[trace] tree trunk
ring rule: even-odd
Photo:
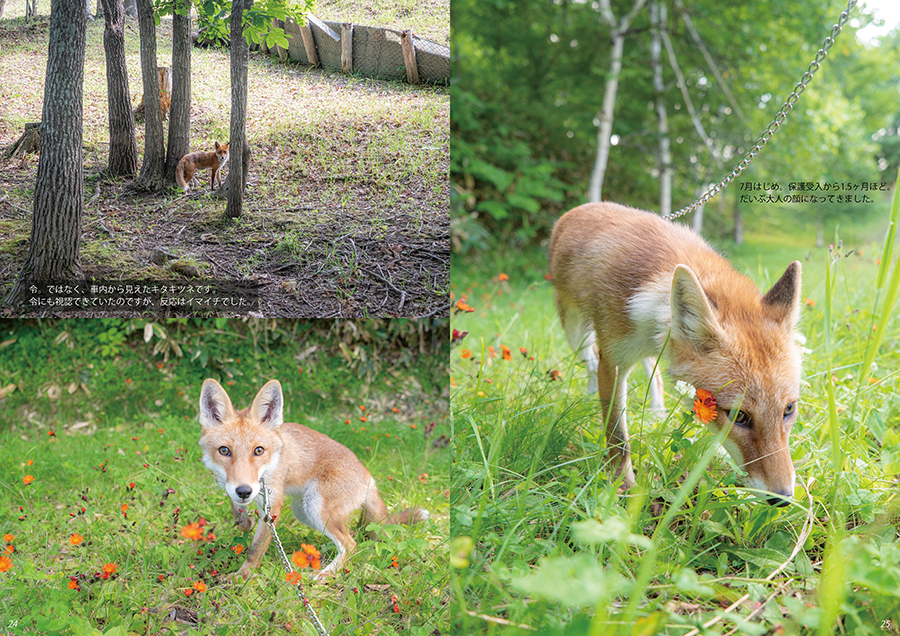
[[[665,216],[671,213],[671,197],[672,177],[670,141],[664,92],[663,69],[661,55],[661,32],[666,22],[666,5],[658,0],[654,0],[650,6],[650,19],[652,27],[651,50],[651,63],[653,70],[654,99],[658,122],[659,146],[657,161],[657,165],[660,181],[660,214]]]
[[[607,77],[598,133],[598,146],[597,155],[589,184],[588,197],[591,202],[601,201],[603,183],[608,162],[612,130],[614,109],[618,85],[618,79],[621,73],[625,34],[631,21],[643,6],[646,0],[635,0],[630,12],[620,20],[616,20],[610,5],[610,0],[600,0],[599,5],[602,18],[609,25],[612,48],[610,59],[610,67]]]
[[[86,41],[86,19],[83,4],[70,0],[52,0],[48,53],[40,134],[41,148],[35,184],[31,234],[26,259],[10,298],[13,302],[27,289],[28,281],[72,280],[81,276],[79,256],[83,202],[82,120],[83,116],[83,77]]]
[[[110,140],[110,152],[108,168],[110,176],[122,176],[134,178],[137,168],[137,152],[134,117],[132,112],[125,53],[124,34],[125,15],[123,0],[102,0],[105,21],[104,42],[107,72]]]
[[[589,185],[588,198],[590,202],[598,202],[602,200],[602,189],[609,156],[615,103],[618,85],[618,79],[621,72],[624,43],[624,36],[616,31],[612,36],[612,46],[610,66],[607,76],[597,138],[598,142],[597,154]]]
[[[738,201],[739,197],[735,197],[734,210],[734,240],[736,245],[742,245],[744,236],[743,225],[743,221]]]
[[[7,0],[0,0],[0,19],[2,19],[3,14]]]
[[[136,0],[125,0],[125,9],[126,15],[136,19],[137,16],[137,11]]]
[[[190,114],[191,92],[191,4],[189,0],[177,0],[173,14],[173,28],[172,64],[173,78],[171,100],[171,108],[169,114],[169,130],[165,169],[165,179],[167,184],[175,186],[175,170],[180,159],[190,151]]]
[[[151,0],[137,0],[141,46],[140,50],[145,110],[145,145],[143,161],[140,174],[134,185],[139,189],[149,191],[159,191],[164,185],[165,149],[157,71],[156,30]]]
[[[247,182],[251,150],[246,138],[246,116],[248,89],[248,69],[249,47],[243,34],[242,23],[243,13],[253,7],[253,0],[234,0],[232,7],[230,36],[231,42],[231,82],[232,102],[231,106],[229,172],[227,183],[227,196],[226,217],[236,218],[242,215],[243,197]]]
[[[702,234],[704,211],[705,205],[700,205],[693,211],[692,228],[697,234]],[[704,186],[702,183],[696,187],[695,198],[699,199],[704,194],[705,190]]]

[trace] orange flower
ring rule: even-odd
[[[25,485],[29,485],[34,481],[34,477],[31,475],[25,475],[27,476],[23,477],[23,481]]]
[[[69,583],[68,584],[68,589],[80,590],[79,584],[78,583],[76,579],[70,579]]]
[[[244,550],[244,546],[242,545],[236,545],[231,547],[231,550],[234,551],[236,555],[238,555]]]
[[[192,523],[183,527],[181,531],[182,536],[194,540],[203,540],[203,531],[202,531],[199,523]]]
[[[367,422],[367,418],[365,416],[361,416],[360,419],[361,422]]]
[[[101,576],[102,579],[106,579],[110,578],[110,575],[114,574],[117,568],[117,564],[112,563],[108,563],[103,565],[103,572]]]
[[[427,483],[428,479],[429,476],[427,472],[425,472],[418,476],[418,478],[423,484]]]
[[[526,357],[528,356],[528,351],[526,348],[522,347],[520,347],[519,350],[522,355]]]
[[[399,613],[400,612],[400,608],[399,604],[394,604],[393,608],[393,612],[395,613]]]
[[[808,306],[813,307],[815,306],[815,301],[812,299],[808,298],[804,301]]]
[[[5,546],[5,551],[7,554],[11,554],[14,553],[15,549],[13,545],[9,545]]]
[[[511,360],[511,352],[509,348],[505,345],[501,345],[501,347],[503,359],[508,361]]]
[[[716,419],[717,415],[716,406],[716,401],[713,395],[709,392],[703,389],[698,389],[693,407],[695,413],[702,423],[707,424],[711,421]]]
[[[392,558],[392,562],[391,567],[399,569],[399,565],[398,560],[396,556],[393,556]]]
[[[3,540],[8,543],[10,543],[14,540],[15,536],[12,534],[8,533],[3,536]]]
[[[73,545],[78,545],[82,543],[84,539],[83,540],[83,536],[77,533],[73,533],[69,538],[69,542]]]
[[[472,354],[471,350],[467,349],[463,349],[461,352],[461,356],[464,360],[465,359],[471,358]]]
[[[29,459],[26,463],[26,465],[30,466],[33,465],[33,460]]]
[[[0,556],[0,572],[8,572],[12,567],[12,562],[10,558],[6,556]]]
[[[207,586],[201,581],[197,581],[197,582],[193,584],[193,588],[199,592],[201,593],[206,591],[207,590]]]
[[[498,280],[501,281],[507,281],[509,280],[509,276],[504,273],[500,273],[498,277]]]
[[[300,568],[312,567],[312,568],[317,570],[321,568],[320,553],[313,545],[301,544],[301,550],[294,553],[291,560]]]
[[[298,584],[302,576],[300,572],[295,570],[293,570],[286,574],[286,581],[290,584]]]
[[[455,306],[458,312],[474,312],[474,308],[469,305],[461,300],[455,304]]]
[[[497,357],[496,356],[496,351],[494,347],[492,346],[488,346],[487,348],[488,354],[492,359]]]
[[[123,514],[127,513],[127,511],[129,507],[127,503],[126,503],[121,506],[121,511]]]
[[[189,588],[184,590],[184,594],[185,596],[189,596],[193,594],[194,590],[191,588]]]

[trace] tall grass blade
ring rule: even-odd
[[[863,365],[860,369],[860,378],[859,382],[861,387],[870,370],[884,336],[900,286],[900,263],[895,263],[891,276],[886,297],[882,306],[875,332],[867,350]],[[900,212],[900,170],[898,170],[898,181],[895,187],[891,210],[891,226],[892,228]],[[879,276],[880,281],[882,274],[882,268],[886,269],[887,260],[882,260]],[[886,240],[886,244],[893,241],[893,231]]]

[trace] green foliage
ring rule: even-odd
[[[301,25],[305,24],[305,17],[313,8],[315,0],[304,0],[297,2],[293,0],[255,0],[243,17],[243,26],[244,36],[249,44],[258,44],[265,42],[268,47],[277,45],[287,49],[289,43],[283,28],[274,26],[273,20],[285,21],[289,19]],[[232,0],[197,0],[198,24],[201,39],[206,45],[225,46],[230,40],[230,20]],[[157,15],[171,14],[177,0],[157,0]]]
[[[601,17],[598,4],[569,0],[547,3],[536,0],[487,2],[460,0],[453,3],[454,68],[451,177],[454,183],[453,228],[456,249],[462,252],[504,242],[515,249],[525,242],[544,239],[561,212],[583,202],[597,149],[597,129],[610,60],[609,27]],[[721,178],[751,147],[793,89],[837,17],[836,7],[814,0],[787,5],[776,1],[725,4],[695,0],[683,3],[742,112],[738,114],[684,25],[676,6],[669,6],[668,32],[693,105],[718,157],[714,158],[696,130],[665,54],[663,64],[673,175],[673,207],[693,202],[700,188]],[[854,23],[846,25],[818,73],[770,144],[724,195],[728,218],[713,205],[706,207],[707,225],[719,236],[730,230],[732,210],[743,210],[749,227],[796,217],[808,222],[861,217],[876,207],[858,202],[756,205],[739,202],[741,182],[778,182],[786,193],[789,182],[848,183],[891,181],[896,164],[898,108],[896,93],[900,55],[896,32],[871,45],[858,42]],[[634,19],[626,39],[613,125],[618,144],[612,147],[602,197],[649,209],[659,209],[656,151],[658,138],[650,54],[651,30],[646,6]],[[862,27],[871,19],[857,8],[854,16]],[[631,3],[613,6],[616,17],[622,17]]]

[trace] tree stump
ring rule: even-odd
[[[33,122],[31,123],[26,123],[24,132],[20,138],[4,152],[4,158],[9,159],[22,159],[26,153],[39,152],[39,132],[40,122]]]

